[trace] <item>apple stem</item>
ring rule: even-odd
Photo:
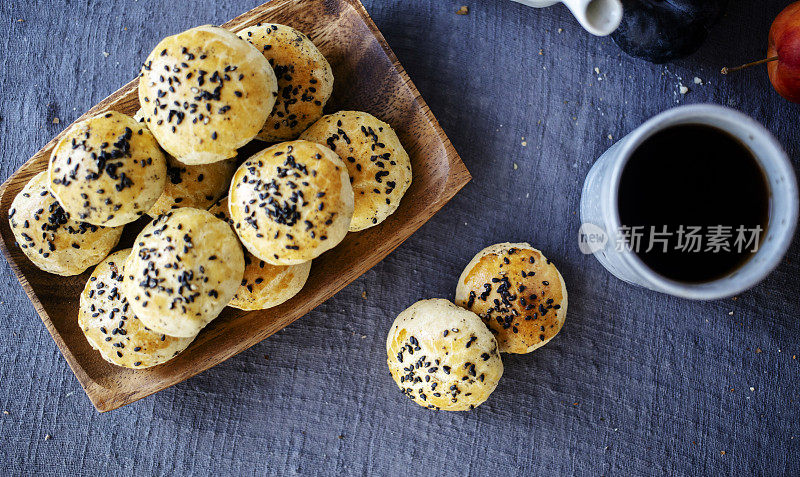
[[[776,61],[780,58],[777,56],[764,59],[739,66],[731,68],[725,67],[721,69],[721,74],[726,75],[731,72],[737,71],[754,66],[771,62]]]

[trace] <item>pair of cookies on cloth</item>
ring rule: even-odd
[[[484,402],[495,389],[504,370],[499,352],[528,353],[546,344],[559,332],[565,321],[567,308],[567,293],[564,281],[554,264],[527,243],[501,243],[485,248],[473,258],[462,273],[457,284],[455,304],[443,299],[424,300],[416,303],[399,315],[390,329],[387,339],[387,362],[393,378],[405,395],[426,408],[456,411],[472,409]]]

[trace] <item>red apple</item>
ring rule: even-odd
[[[792,102],[800,103],[800,2],[795,2],[787,7],[777,16],[772,25],[769,34],[769,45],[767,57],[771,58],[778,57],[777,61],[768,62],[768,71],[770,79],[776,91],[786,99]]]

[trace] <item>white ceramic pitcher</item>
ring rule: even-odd
[[[599,36],[604,36],[608,35],[617,29],[622,19],[623,11],[622,5],[620,0],[513,0],[519,3],[538,8],[547,7],[557,3],[560,1],[568,7],[579,22],[589,33]]]

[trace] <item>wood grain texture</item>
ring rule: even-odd
[[[282,0],[260,6],[224,24],[225,28],[236,31],[259,22],[272,22],[290,25],[306,33],[331,63],[335,78],[334,92],[326,110],[350,109],[367,111],[393,125],[411,158],[415,178],[396,212],[381,224],[365,231],[350,234],[334,249],[314,261],[309,279],[301,292],[288,302],[268,310],[245,312],[229,308],[203,330],[188,349],[165,365],[143,370],[131,370],[110,365],[91,349],[77,324],[78,298],[91,270],[79,276],[62,278],[38,270],[24,255],[16,244],[8,223],[8,211],[12,200],[33,175],[46,168],[50,152],[63,134],[59,134],[29,160],[0,187],[0,231],[2,247],[22,285],[88,396],[99,411],[112,410],[182,381],[227,359],[257,343],[293,322],[332,296],[385,257],[431,217],[469,181],[470,174],[359,0]],[[139,82],[135,79],[93,107],[75,122],[107,110],[115,110],[132,115],[139,107],[136,87]],[[126,227],[119,248],[128,247],[147,220],[143,219]],[[259,143],[242,148],[251,151],[262,147]]]

